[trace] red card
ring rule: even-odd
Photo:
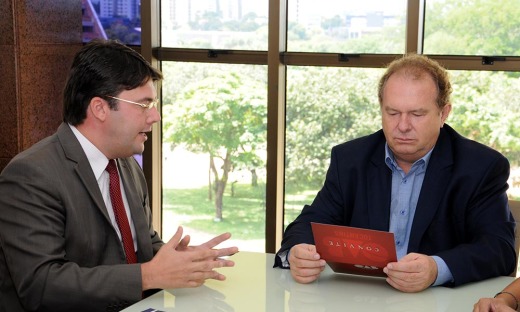
[[[382,269],[390,262],[396,262],[397,260],[394,238],[394,234],[389,232],[344,226],[323,224],[311,222],[316,248],[322,259],[326,260],[333,271],[340,273],[346,273],[350,274],[387,277]]]

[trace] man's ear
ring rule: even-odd
[[[450,113],[452,108],[451,104],[447,103],[443,108],[441,112],[441,117],[442,125],[444,125],[445,121],[449,115]]]
[[[99,97],[93,97],[90,102],[88,109],[88,110],[93,117],[101,121],[105,120],[109,112],[108,111],[110,110],[109,105],[107,101]]]

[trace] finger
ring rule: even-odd
[[[225,266],[229,266],[231,264],[225,264],[225,262],[233,263],[229,261],[208,261],[204,262],[200,262],[197,266],[193,268],[193,271],[189,275],[187,279],[197,281],[209,279],[225,280],[225,276],[219,272],[214,270]]]
[[[397,279],[391,278],[387,278],[386,280],[388,284],[389,284],[394,288],[403,292],[412,292],[406,285],[401,283],[402,282]]]
[[[291,267],[291,276],[292,274],[294,280],[300,283],[306,284],[312,282],[318,278],[322,270],[316,269],[304,269],[296,268],[296,269]]]
[[[418,292],[428,288],[429,284],[422,279],[413,278],[409,275],[405,275],[404,278],[398,278],[394,276],[387,278],[387,282],[393,287],[404,292]]]
[[[223,257],[230,256],[235,254],[239,251],[238,247],[226,247],[228,248],[213,249],[218,251],[218,257]]]
[[[182,239],[179,243],[177,247],[178,250],[182,250],[187,249],[190,241],[190,237],[191,236],[187,235],[186,236],[182,238]]]
[[[308,250],[300,248],[294,248],[294,246],[289,255],[289,260],[290,266],[294,266],[303,268],[307,268],[324,267],[326,263],[322,258],[321,260],[319,254],[315,253],[309,253]]]
[[[316,260],[320,259],[320,255],[316,252],[316,249],[314,245],[302,244],[301,245],[297,245],[292,247],[289,253],[289,258],[290,258],[289,262],[294,259],[299,259]]]
[[[234,265],[234,262],[221,257],[224,257],[237,252],[239,248],[235,247],[232,247],[220,249],[210,249],[199,247],[188,249],[184,252],[189,258],[192,262],[201,264],[202,263],[218,263],[220,262],[229,266]]]
[[[223,259],[217,259],[216,261],[220,262],[221,266],[219,267],[231,267],[235,266],[235,262],[231,260]]]
[[[296,268],[303,269],[324,269],[326,262],[322,259],[317,261],[315,260],[308,260],[298,259],[292,263],[291,262],[291,266],[295,266]]]
[[[227,240],[231,237],[231,233],[227,232],[222,234],[221,234],[200,245],[201,246],[209,248],[212,248],[223,242]]]
[[[386,268],[388,272],[384,273],[396,274],[400,272],[408,274],[415,273],[420,273],[422,267],[420,261],[412,260],[408,259],[408,260],[403,262],[402,259],[398,262],[390,263],[387,264]]]
[[[220,281],[224,281],[226,279],[225,275],[222,274],[216,271],[210,271],[206,272],[198,272],[192,275],[188,281],[188,284],[192,287],[197,287],[203,284],[207,279],[211,279]]]
[[[179,244],[179,242],[182,236],[183,230],[182,226],[179,226],[176,232],[172,237],[164,246],[167,246],[165,247],[175,249]]]

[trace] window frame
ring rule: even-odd
[[[142,27],[141,52],[144,57],[159,69],[162,61],[267,65],[268,70],[267,101],[267,134],[266,221],[265,252],[274,253],[280,246],[283,233],[284,203],[284,174],[285,110],[286,70],[287,66],[323,66],[383,68],[400,54],[351,54],[331,53],[287,52],[287,0],[269,0],[268,51],[171,48],[160,47],[160,0],[142,1],[141,9]],[[148,185],[155,229],[160,233],[162,229],[162,170],[161,155],[162,139],[161,132],[162,126],[160,122],[154,125],[151,139],[147,141],[143,156],[144,170]],[[450,55],[427,55],[451,70],[502,71],[520,71],[520,57],[506,57],[496,58],[491,55],[456,56]],[[422,43],[425,0],[408,0],[407,7],[405,53],[422,53]]]

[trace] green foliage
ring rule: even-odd
[[[288,70],[286,138],[286,183],[300,186],[317,188],[322,184],[329,161],[331,147],[335,145],[370,133],[380,128],[380,121],[379,106],[376,95],[377,83],[377,78],[380,74],[380,70],[366,69],[324,68],[292,67]]]
[[[429,54],[492,55],[520,55],[520,7],[517,0],[466,0],[464,1],[427,1],[427,11],[425,30],[425,52]]]
[[[211,217],[214,210],[212,202],[207,199],[207,188],[189,189],[163,189],[163,210],[165,214],[171,213],[176,216],[183,216],[186,220],[181,224],[187,227],[202,229],[206,232],[215,235],[232,230],[234,239],[265,239],[265,184],[259,185],[259,187],[252,187],[248,184],[238,184],[235,184],[235,192],[234,196],[230,196],[230,191],[225,192],[226,208],[226,213],[227,217],[221,222],[213,222]],[[286,218],[288,222],[292,221],[301,210],[304,204],[309,203],[315,193],[310,192],[306,193],[298,192],[300,193],[288,193],[287,197],[286,206],[291,207],[287,210],[289,214]]]
[[[204,11],[201,15],[197,15],[194,21],[190,23],[190,27],[195,30],[204,30],[209,31],[222,30],[223,26],[221,19],[221,13],[212,11]]]
[[[264,158],[262,153],[265,149],[267,115],[266,104],[266,84],[247,75],[213,68],[209,74],[202,79],[187,85],[175,96],[173,105],[163,105],[163,141],[170,143],[174,146],[182,144],[191,152],[209,154],[214,183],[215,203],[215,220],[222,220],[223,194],[228,181],[229,173],[236,168],[246,168],[250,170],[264,167]]]
[[[175,63],[163,63],[166,79],[163,85],[163,110],[164,141],[188,146],[192,151],[209,153],[216,157],[226,158],[225,151],[231,151],[234,167],[260,168],[265,164],[257,151],[265,151],[266,114],[265,83],[266,71],[255,66],[247,66]],[[318,189],[322,184],[330,157],[331,146],[371,133],[380,128],[380,116],[377,98],[377,82],[383,70],[370,69],[304,67],[289,67],[287,71],[286,134],[286,158],[285,169],[287,190]],[[426,1],[425,54],[483,55],[520,55],[520,7],[517,0],[474,0],[446,1]],[[454,91],[452,98],[453,110],[447,122],[464,135],[501,151],[515,167],[520,164],[520,99],[520,74],[516,72],[461,72],[451,72]],[[385,27],[382,32],[362,35],[358,38],[345,40],[344,23],[338,15],[321,21],[321,27],[314,28],[292,22],[288,27],[288,47],[290,51],[334,52],[351,53],[403,53],[405,49],[405,30],[402,23],[392,27]],[[260,26],[254,15],[244,15],[243,23],[219,22],[212,26],[212,31],[216,29],[253,32],[265,41],[239,38],[226,39],[225,47],[247,47],[260,50],[257,43],[267,41],[267,25]],[[205,29],[204,22],[208,19],[220,19],[220,15],[210,14],[197,19],[195,29]],[[299,212],[300,207],[289,211]]]
[[[191,152],[209,153],[213,157],[225,158],[225,151],[230,151],[235,162],[251,162],[262,163],[255,154],[256,148],[265,146],[266,124],[266,102],[265,85],[234,72],[214,72],[203,79],[187,86],[173,105],[165,105],[164,110],[164,141],[176,144],[185,144]]]
[[[212,217],[214,210],[214,206],[212,202],[207,199],[207,188],[193,189],[167,189],[163,190],[163,210],[167,212],[172,211],[174,215],[195,216],[189,220],[182,223],[184,226],[202,229],[209,233],[217,235],[233,229],[233,238],[238,239],[260,239],[265,237],[265,209],[263,188],[254,188],[248,185],[240,185],[235,185],[235,194],[232,198],[227,192],[225,197],[226,203],[226,218],[220,222],[212,222]]]
[[[396,17],[404,21],[395,26],[385,26],[382,31],[373,33],[364,33],[360,38],[348,38],[348,33],[345,23],[338,15],[328,19],[324,19],[321,24],[321,28],[310,28],[293,22],[289,22],[288,31],[288,50],[293,51],[305,51],[329,53],[350,53],[354,54],[365,53],[403,53],[405,40],[404,16]]]
[[[520,131],[518,124],[520,117],[520,102],[516,96],[520,91],[520,82],[518,78],[510,79],[504,72],[452,72],[452,82],[454,90],[453,97],[453,108],[447,122],[464,135],[500,151],[508,158],[513,165],[518,165],[520,161]]]

